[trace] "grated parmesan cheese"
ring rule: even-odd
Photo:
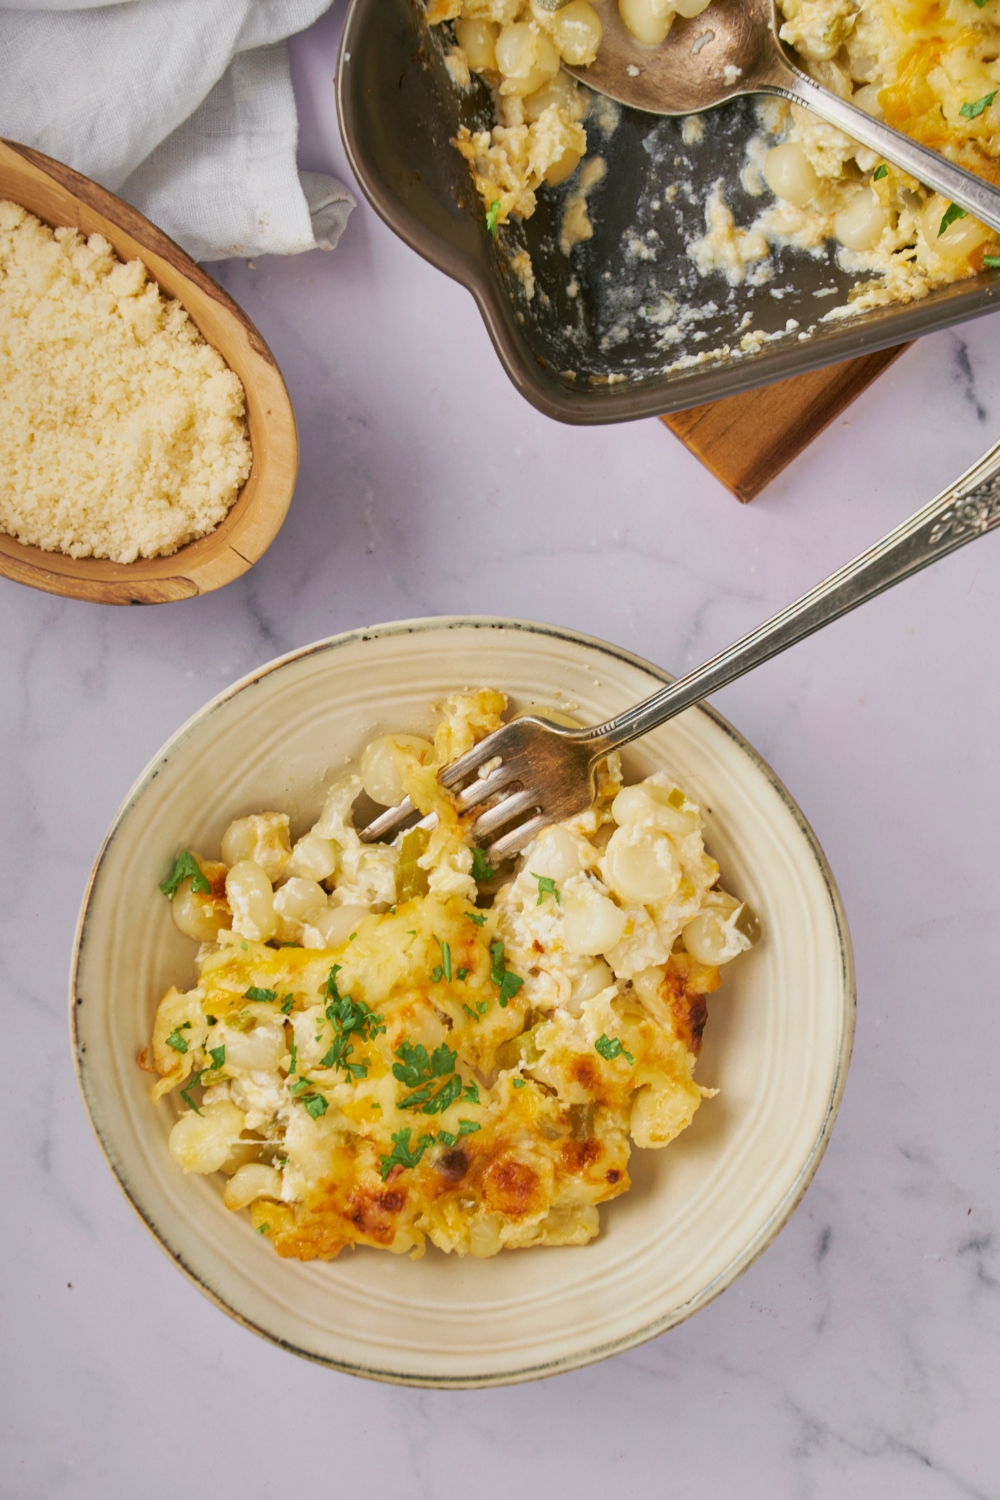
[[[252,459],[242,383],[193,325],[179,302],[165,300],[140,261],[121,262],[101,234],[85,237],[71,228],[51,229],[17,204],[0,200],[0,530],[43,550],[128,563],[138,558],[169,554],[215,528],[228,513],[249,473]]]

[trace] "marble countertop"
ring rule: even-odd
[[[322,636],[379,620],[450,612],[505,613],[583,628],[678,672],[735,638],[923,504],[995,440],[1000,419],[1000,315],[919,341],[753,505],[741,508],[658,422],[576,431],[537,415],[506,382],[469,295],[410,253],[362,203],[335,253],[214,268],[270,341],[286,376],[299,419],[303,459],[296,497],[283,532],[252,573],[217,594],[174,606],[119,610],[60,600],[0,580],[3,641],[3,999],[11,1067],[3,1092],[3,1345],[0,1494],[6,1500],[167,1500],[179,1493],[265,1500],[312,1492],[432,1500],[459,1489],[493,1497],[598,1494],[937,1500],[1000,1496],[1000,1443],[996,1418],[1000,1309],[996,847],[1000,702],[996,681],[1000,542],[986,537],[717,695],[716,703],[776,768],[816,829],[840,884],[856,948],[860,1007],[855,1054],[840,1118],[816,1179],[786,1230],[736,1285],[688,1323],[631,1353],[537,1385],[470,1393],[424,1392],[364,1383],[302,1362],[236,1326],[181,1277],[136,1219],[100,1157],[77,1093],[66,1037],[66,973],[80,896],[104,831],[133,779],[177,724],[228,683],[264,660]],[[339,8],[293,44],[304,166],[346,172],[332,100]]]

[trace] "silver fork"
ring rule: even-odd
[[[461,815],[490,802],[470,827],[476,843],[488,842],[488,862],[495,867],[527,845],[542,828],[585,810],[595,798],[595,766],[607,754],[657,727],[761,663],[873,597],[1000,524],[1000,447],[999,443],[957,481],[907,521],[792,604],[715,657],[628,710],[592,728],[569,729],[530,714],[501,727],[439,773],[442,784],[455,793],[455,804]],[[361,838],[369,842],[392,835],[418,815],[409,797],[361,830]],[[434,815],[419,824],[431,827]]]

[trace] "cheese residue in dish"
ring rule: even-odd
[[[319,820],[292,846],[287,815],[270,811],[239,819],[223,835],[219,862],[184,851],[164,887],[180,930],[201,941],[194,988],[171,988],[161,1001],[143,1066],[160,1075],[153,1098],[173,1092],[181,1108],[169,1138],[170,1155],[185,1172],[230,1174],[222,1197],[285,1257],[331,1259],[349,1244],[422,1254],[427,1239],[443,1250],[487,1258],[504,1248],[584,1244],[599,1232],[598,1205],[628,1190],[630,1146],[662,1148],[688,1126],[707,1091],[693,1078],[709,994],[719,986],[719,967],[752,946],[760,930],[751,909],[718,887],[719,867],[705,851],[700,810],[665,772],[624,787],[616,754],[602,764],[595,803],[580,816],[544,829],[513,866],[493,878],[436,773],[499,725],[505,697],[482,689],[449,697],[433,743],[412,735],[383,736],[366,748],[359,769],[330,786]],[[362,790],[385,806],[407,793],[436,826],[404,833],[392,847],[363,844],[352,824],[352,805]]]
[[[193,325],[179,302],[165,300],[139,260],[123,264],[100,233],[86,238],[71,228],[49,228],[17,204],[0,200],[0,528],[26,544],[80,558],[95,556],[121,563],[169,553],[214,529],[225,517],[250,471],[251,456],[242,383]]]
[[[721,273],[731,285],[764,283],[773,275],[771,248],[790,246],[818,256],[834,241],[841,268],[858,278],[847,306],[833,309],[827,317],[924,297],[935,288],[1000,264],[1000,245],[996,234],[804,107],[770,98],[759,103],[763,132],[754,138],[740,180],[751,195],[770,189],[776,199],[747,227],[738,226],[726,201],[726,178],[720,177],[706,200],[706,230],[686,250],[703,278]],[[1000,12],[994,0],[779,0],[783,38],[817,82],[980,176],[1000,184]],[[559,68],[562,61],[586,67],[599,50],[603,30],[597,9],[580,0],[551,12],[531,0],[429,0],[430,23],[452,21],[457,44],[451,54],[490,85],[500,123],[490,132],[460,131],[454,143],[471,164],[474,180],[487,211],[498,204],[491,224],[532,215],[539,186],[567,180],[586,151],[586,92]],[[617,0],[623,18],[640,43],[653,47],[669,36],[675,18],[701,15],[709,0]],[[567,201],[559,242],[565,254],[590,234],[583,185]],[[683,121],[682,142],[694,145],[705,131],[700,117]]]

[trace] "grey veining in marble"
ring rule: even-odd
[[[407,251],[362,205],[336,253],[217,268],[271,343],[287,377],[302,431],[302,474],[287,524],[264,560],[240,582],[199,601],[142,610],[89,608],[2,583],[2,996],[8,1059],[3,1106],[0,1445],[1,1500],[170,1500],[177,1495],[274,1500],[304,1494],[439,1500],[448,1495],[703,1496],[707,1500],[954,1500],[1000,1496],[1000,1216],[997,746],[1000,741],[1000,541],[988,536],[719,694],[718,705],[769,759],[811,819],[841,885],[857,950],[859,1034],[841,1117],[815,1182],[787,1229],[736,1286],[688,1324],[628,1355],[536,1386],[460,1394],[371,1386],[298,1361],[238,1327],[185,1283],[135,1218],[101,1160],[78,1097],[66,1041],[66,971],[77,910],[91,861],[120,800],[157,746],[209,696],[264,659],[334,631],[396,617],[453,611],[504,612],[584,628],[679,671],[755,624],[929,499],[995,440],[1000,426],[1000,317],[919,342],[751,507],[739,507],[658,422],[575,432],[536,415],[506,383],[469,296]],[[339,9],[292,47],[303,120],[302,166],[346,175],[331,95]]]

